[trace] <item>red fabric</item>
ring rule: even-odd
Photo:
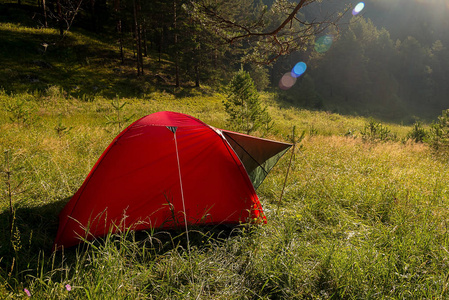
[[[80,243],[79,237],[86,237],[86,228],[89,232],[88,239],[126,228],[137,230],[152,228],[171,228],[184,225],[184,220],[179,173],[176,151],[175,134],[177,143],[187,220],[191,224],[236,224],[255,218],[266,222],[261,205],[244,167],[235,153],[223,137],[211,127],[192,117],[183,114],[171,112],[159,112],[145,117],[132,124],[114,139],[95,165],[83,184],[60,213],[60,223],[54,247],[69,247]],[[177,127],[174,134],[167,126]]]

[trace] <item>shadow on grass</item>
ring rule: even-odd
[[[230,225],[223,224],[219,225],[190,225],[188,228],[188,235],[187,235],[184,227],[182,228],[165,230],[146,230],[135,232],[131,236],[137,243],[148,244],[149,241],[152,246],[152,252],[157,255],[163,254],[174,249],[181,251],[187,250],[190,246],[191,249],[201,249],[208,248],[212,244],[220,243],[233,236],[240,235],[242,227],[239,225]]]
[[[21,289],[36,278],[43,280],[62,280],[78,266],[83,263],[90,264],[87,259],[93,250],[93,258],[108,252],[133,258],[137,262],[144,262],[155,259],[168,252],[173,251],[186,254],[188,249],[209,249],[233,236],[240,235],[242,231],[239,226],[225,225],[221,224],[212,226],[194,225],[189,226],[188,239],[184,226],[171,230],[151,230],[121,232],[74,246],[63,251],[52,252],[52,247],[58,228],[58,215],[70,198],[66,198],[45,205],[33,207],[23,207],[16,210],[13,228],[17,228],[11,236],[10,227],[10,214],[8,209],[0,213],[0,284],[12,291]],[[146,253],[143,257],[141,253]]]
[[[66,198],[45,205],[33,207],[21,207],[17,208],[13,220],[14,223],[12,232],[10,227],[11,218],[9,209],[4,210],[0,214],[0,268],[6,270],[11,268],[13,259],[20,269],[27,268],[32,268],[37,265],[39,256],[42,252],[46,255],[50,255],[53,243],[58,227],[58,214],[70,198]]]
[[[71,197],[63,199],[42,206],[30,207],[20,207],[16,209],[14,221],[14,226],[15,230],[11,233],[10,219],[10,213],[8,209],[0,213],[0,266],[7,262],[11,262],[16,254],[12,244],[14,243],[17,252],[26,254],[28,259],[32,260],[35,255],[42,251],[50,256],[53,244],[58,229],[59,221],[58,217],[60,212]],[[178,229],[151,229],[138,231],[130,235],[138,243],[150,238],[158,242],[158,252],[163,252],[174,248],[180,246],[187,248],[187,235],[183,226]],[[200,248],[204,245],[205,241],[212,239],[216,240],[225,239],[236,234],[240,231],[239,226],[222,224],[220,225],[189,225],[189,243],[191,247],[196,247]],[[104,238],[100,237],[94,243],[101,245]],[[118,239],[122,238],[120,233],[113,234],[114,238]],[[66,250],[76,250],[79,246],[74,246]]]

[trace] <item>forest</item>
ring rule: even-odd
[[[275,91],[279,97],[295,106],[352,115],[372,116],[381,119],[409,124],[418,120],[431,121],[447,107],[448,79],[445,70],[449,65],[446,32],[449,26],[444,14],[443,1],[429,1],[428,4],[401,0],[391,1],[367,1],[365,8],[360,14],[350,14],[356,1],[304,1],[295,18],[291,20],[275,35],[262,35],[274,31],[299,4],[285,1],[216,1],[158,0],[152,1],[132,0],[56,0],[22,1],[5,1],[0,6],[0,22],[13,21],[27,22],[26,26],[58,29],[61,38],[41,42],[50,50],[54,44],[64,47],[64,38],[68,32],[82,30],[108,38],[106,42],[119,51],[119,57],[110,57],[116,61],[116,70],[126,64],[134,66],[133,76],[140,77],[149,85],[180,87],[221,86],[229,81],[235,71],[242,67],[250,73],[258,89]],[[279,81],[299,60],[307,63],[307,72],[289,89],[279,89]],[[4,43],[2,51],[4,56],[16,50]],[[158,70],[147,61],[147,57],[157,58]],[[0,82],[5,90],[15,89]],[[72,48],[76,55],[84,50]],[[97,54],[107,57],[109,53]]]
[[[447,101],[449,0],[232,0],[0,0],[0,299],[338,299],[448,299],[449,295],[449,167],[449,109]],[[232,224],[200,223],[215,218],[203,200],[227,207],[231,201],[248,204],[240,195],[218,200],[215,194],[236,191],[215,163],[206,163],[211,172],[196,173],[203,149],[213,149],[211,141],[202,139],[207,131],[221,146],[236,142],[220,138],[231,136],[291,146],[277,162],[269,158],[270,173],[254,186],[240,157],[231,160],[243,171],[231,179],[245,179],[267,223],[249,217]],[[96,236],[78,217],[65,213],[91,180],[91,174],[102,174],[90,203],[109,215],[108,207],[126,205],[119,222]],[[160,114],[184,114],[207,124],[205,132],[194,126],[185,131],[174,126],[160,126],[172,147],[189,139],[186,148],[160,147],[160,142],[138,131],[143,119]],[[177,172],[168,172],[180,182],[169,187],[154,187],[154,179],[169,182],[146,160],[152,147],[163,155],[176,152]],[[189,187],[197,196],[184,198],[202,214],[192,222],[176,191],[182,191],[181,177],[189,179]],[[111,168],[98,169],[113,148],[121,147],[130,141],[136,150],[109,160]],[[82,233],[59,231],[62,217],[78,222]],[[152,226],[153,214],[162,209],[167,213],[163,220],[181,227]],[[126,210],[143,212],[151,201],[158,205],[134,224]],[[80,244],[58,248],[54,241],[71,235]],[[121,199],[115,202],[105,196],[105,190]],[[149,200],[148,191],[158,193],[158,201]],[[188,161],[193,168],[180,168],[180,162]],[[90,214],[89,205],[77,209]],[[140,231],[133,230],[137,224],[146,224]],[[217,158],[216,152],[209,152],[208,158]],[[237,151],[230,149],[222,152],[230,155]],[[206,188],[206,180],[217,180]],[[137,198],[136,189],[146,194]],[[127,206],[133,198],[137,205]]]

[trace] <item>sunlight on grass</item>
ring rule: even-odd
[[[108,125],[106,116],[112,117],[115,112],[109,99],[98,96],[91,102],[70,97],[59,87],[49,87],[44,93],[0,94],[0,152],[10,151],[12,155],[12,186],[20,184],[21,193],[13,196],[18,234],[13,239],[22,246],[11,252],[9,245],[11,238],[7,230],[1,231],[0,264],[0,298],[24,297],[25,287],[35,297],[45,299],[130,297],[134,299],[167,299],[191,297],[201,299],[308,298],[356,298],[361,299],[382,297],[401,298],[413,297],[428,298],[447,296],[447,262],[449,258],[447,232],[449,181],[447,161],[439,157],[424,144],[403,142],[409,127],[386,124],[398,136],[396,141],[365,141],[359,136],[368,120],[358,117],[345,117],[335,114],[302,110],[275,103],[269,93],[262,96],[276,124],[270,138],[287,141],[293,125],[306,134],[296,151],[281,203],[279,199],[289,161],[290,151],[275,167],[258,191],[268,218],[268,225],[240,228],[231,233],[204,229],[192,230],[191,253],[186,250],[185,237],[182,232],[166,233],[156,232],[138,233],[126,232],[82,245],[78,248],[50,255],[51,245],[57,229],[57,213],[80,186],[100,155],[118,133],[117,126]],[[153,92],[142,98],[119,98],[126,104],[124,115],[135,115],[125,126],[145,115],[162,110],[171,110],[189,114],[219,128],[226,128],[222,94],[200,95],[178,98],[167,93]],[[4,229],[8,227],[8,203],[2,200],[0,222]],[[13,104],[16,110],[5,110]]]

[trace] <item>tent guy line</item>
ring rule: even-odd
[[[183,213],[185,228],[187,240],[187,247],[190,254],[190,242],[188,229],[187,216],[186,208],[185,203],[184,192],[182,183],[182,179],[180,163],[179,156],[178,145],[176,135],[177,128],[171,127],[168,128],[172,131],[173,131],[174,137],[174,141],[176,150],[176,154],[178,170],[180,187],[182,203],[183,207]],[[175,129],[170,129],[173,128]]]

